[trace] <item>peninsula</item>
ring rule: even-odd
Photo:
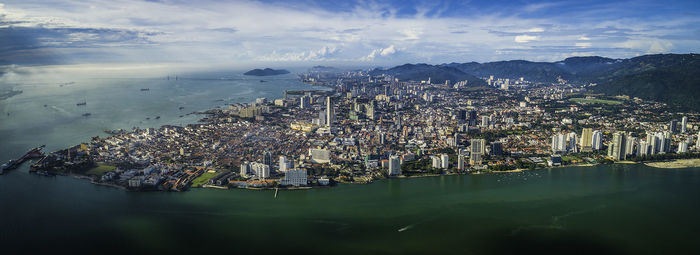
[[[310,71],[299,76],[300,81],[328,87],[332,90],[305,91],[299,95],[284,94],[278,99],[259,98],[250,103],[237,103],[203,112],[206,116],[198,124],[141,129],[117,133],[105,138],[95,137],[90,141],[70,148],[50,153],[31,167],[35,173],[87,176],[98,184],[122,187],[132,190],[164,190],[181,191],[193,187],[216,188],[299,188],[331,185],[335,182],[352,183],[367,183],[377,179],[458,174],[502,173],[530,169],[573,165],[586,166],[619,162],[641,163],[700,157],[697,135],[700,130],[700,114],[693,110],[684,111],[661,102],[626,96],[600,94],[591,83],[558,78],[554,83],[545,79],[506,78],[493,75],[479,76],[451,69],[420,64],[384,70],[338,72]],[[446,74],[466,80],[446,80],[434,83],[431,74]],[[401,79],[407,73],[414,78]]]

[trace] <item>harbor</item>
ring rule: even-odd
[[[21,157],[20,158],[15,160],[11,160],[7,163],[3,164],[0,168],[0,174],[4,174],[6,172],[10,170],[13,170],[17,168],[26,161],[32,159],[40,158],[44,156],[44,153],[40,151],[46,146],[44,145],[32,149],[26,153]]]

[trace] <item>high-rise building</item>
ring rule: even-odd
[[[572,133],[567,134],[567,141],[568,139],[567,149],[569,152],[576,153],[578,152],[578,148],[577,145],[579,141],[575,132],[570,132]]]
[[[613,139],[611,143],[611,149],[609,149],[609,154],[608,156],[617,161],[626,159],[626,154],[625,150],[626,144],[626,140],[625,133],[623,132],[615,132],[613,135]]]
[[[481,154],[485,154],[485,148],[486,144],[485,139],[472,139],[471,142],[471,153],[474,154],[474,153]]]
[[[502,142],[494,142],[490,144],[490,155],[492,155],[499,156],[503,154]]]
[[[638,147],[637,143],[637,138],[631,136],[627,136],[626,139],[625,151],[626,155],[637,155],[635,148]]]
[[[279,159],[279,170],[282,172],[284,172],[294,168],[294,162],[290,160],[289,160],[284,156],[280,156]]]
[[[270,167],[267,165],[261,163],[255,162],[251,162],[253,163],[250,163],[252,171],[254,172],[255,176],[259,177],[260,178],[269,178],[270,176]]]
[[[335,115],[333,105],[332,100],[330,96],[328,96],[326,102],[327,103],[326,108],[326,121],[325,125],[328,127],[330,127],[332,123],[333,123],[335,119]]]
[[[677,132],[677,129],[678,121],[674,119],[670,121],[669,126],[668,128],[671,133],[673,133]]]
[[[601,150],[603,145],[603,143],[602,132],[597,130],[595,131],[593,131],[592,138],[592,149],[595,150]]]
[[[391,156],[389,159],[389,171],[388,171],[390,176],[396,176],[401,174],[400,162],[400,158],[397,156]]]
[[[441,168],[446,169],[450,168],[449,167],[449,158],[448,154],[441,154]]]
[[[470,165],[481,165],[482,163],[482,154],[480,153],[471,153],[469,159]]]
[[[241,163],[240,168],[240,175],[244,177],[248,175],[248,172],[249,174],[251,170],[250,165],[250,163],[248,161],[244,161],[246,162]]]
[[[552,136],[552,152],[554,153],[558,153],[565,152],[566,150],[566,137],[562,134],[556,134]]]
[[[583,128],[580,140],[580,146],[582,151],[587,152],[592,150],[593,148],[592,143],[593,145],[593,132],[592,128]]]
[[[441,168],[442,165],[440,157],[436,156],[431,156],[432,164],[432,168]]]
[[[651,147],[648,142],[644,141],[640,141],[639,144],[638,150],[638,154],[641,156],[653,154],[651,152]]]
[[[457,165],[458,170],[464,170],[465,168],[464,155],[460,153],[460,154],[457,155],[458,167]]]
[[[677,153],[687,153],[688,151],[688,143],[686,142],[679,142],[678,147]]]
[[[481,126],[484,127],[488,127],[489,125],[489,117],[487,116],[482,116]]]
[[[268,151],[265,151],[263,155],[263,164],[270,166],[272,166],[272,153]]]
[[[682,116],[681,127],[681,133],[685,133],[686,131],[688,119],[685,115],[683,118]]]
[[[303,109],[307,109],[311,107],[311,97],[305,95],[300,97],[300,108]]]

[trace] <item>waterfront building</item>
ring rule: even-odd
[[[247,176],[251,171],[250,163],[247,160],[240,165],[240,175],[243,177]]]
[[[266,165],[258,162],[254,162],[250,164],[251,166],[251,168],[255,175],[256,176],[260,178],[269,178],[270,176],[270,169],[269,165]]]
[[[307,174],[307,170],[305,169],[288,169],[288,170],[283,173],[285,173],[285,177],[279,181],[281,185],[290,186],[306,186],[308,182]]]
[[[471,153],[470,155],[469,164],[472,165],[481,165],[482,163],[482,154],[478,153]]]
[[[587,152],[592,150],[593,148],[592,143],[593,145],[593,132],[592,128],[583,128],[580,140],[580,146],[582,151]]]
[[[636,155],[636,153],[635,149],[637,146],[637,138],[629,136],[626,139],[625,151],[626,155]]]
[[[562,134],[556,134],[552,136],[552,143],[551,147],[553,153],[557,153],[566,152],[566,137]]]
[[[471,154],[485,154],[486,151],[485,150],[486,143],[485,139],[472,139],[471,142]]]
[[[644,141],[640,141],[639,143],[638,152],[639,155],[643,156],[652,154],[651,147],[648,142]]]
[[[688,143],[686,142],[679,142],[678,147],[677,153],[687,153],[688,151]]]
[[[608,156],[617,161],[626,159],[625,147],[626,145],[626,137],[624,132],[615,132],[613,135],[613,139],[611,143],[609,151]]]
[[[458,162],[457,167],[458,170],[464,170],[465,168],[464,155],[460,153],[460,154],[457,155]]]
[[[440,157],[435,156],[431,156],[432,166],[432,168],[441,168],[442,165]]]
[[[389,164],[388,171],[390,176],[396,176],[401,174],[400,162],[400,158],[397,156],[391,156],[389,159]]]
[[[574,132],[570,132],[572,133],[567,134],[567,138],[568,142],[567,149],[568,151],[573,153],[577,153],[578,151],[577,145],[579,141],[578,142],[577,134]]]
[[[449,167],[449,156],[446,154],[441,154],[441,168],[446,169],[450,168]]]
[[[593,131],[592,138],[592,143],[591,145],[593,150],[601,150],[603,145],[603,141],[602,132],[597,130],[595,131]]]

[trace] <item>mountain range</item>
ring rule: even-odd
[[[554,82],[561,78],[579,84],[596,83],[591,89],[595,91],[612,95],[626,95],[664,102],[677,107],[700,110],[700,76],[700,54],[654,54],[625,59],[615,59],[596,56],[584,57],[573,57],[554,62],[534,62],[522,60],[501,61],[484,63],[470,62],[433,65],[425,64],[406,64],[386,69],[373,69],[369,74],[376,75],[385,74],[392,75],[401,80],[425,80],[430,76],[433,83],[442,83],[446,80],[455,81],[468,80],[470,85],[483,85],[484,81],[477,77],[487,77],[493,75],[498,78],[517,79],[521,77],[529,81],[548,83]]]

